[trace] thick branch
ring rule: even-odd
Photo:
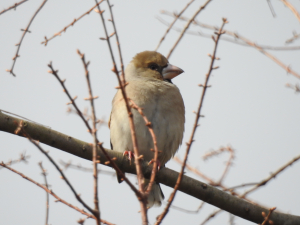
[[[189,177],[184,175],[178,190],[189,195],[222,209],[230,213],[255,223],[262,223],[264,219],[261,212],[268,214],[269,209],[263,208],[257,205],[252,204],[242,199],[238,198],[218,189]],[[79,140],[51,129],[32,122],[24,121],[23,127],[31,137],[45,144],[85,159],[92,160],[92,146],[88,143]],[[156,174],[156,181],[160,183],[173,188],[175,186],[179,173],[167,168],[163,168]],[[296,225],[300,224],[300,217],[292,215],[277,212],[273,212],[269,219],[273,221],[273,225]],[[105,149],[110,158],[117,157],[115,162],[124,172],[136,174],[135,165],[122,157],[122,153]],[[13,134],[18,125],[21,120],[17,118],[10,116],[0,112],[0,130],[6,132]],[[151,175],[152,170],[151,166],[147,166],[146,161],[142,165],[142,170],[145,177],[149,179]],[[105,165],[106,157],[99,147],[97,149],[97,153],[100,157],[102,159],[100,163]],[[105,166],[111,166],[109,164]]]

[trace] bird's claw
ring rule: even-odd
[[[159,160],[157,159],[156,163],[157,161],[157,168],[159,172],[161,165],[161,164]],[[148,165],[153,164],[154,163],[154,159],[153,159],[149,161]]]
[[[135,157],[134,153],[131,151],[124,151],[123,154],[123,156],[127,156],[129,160],[130,162],[131,160],[131,159]]]

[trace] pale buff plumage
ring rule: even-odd
[[[153,129],[157,139],[157,145],[159,152],[158,159],[162,166],[173,157],[182,141],[185,120],[184,113],[185,113],[183,100],[178,88],[174,84],[164,79],[171,79],[184,71],[169,64],[166,58],[159,53],[148,51],[137,54],[127,67],[125,73],[125,77],[129,84],[125,87],[128,98],[132,99],[138,106],[142,108],[145,115],[152,124]],[[128,151],[133,151],[133,148],[130,129],[128,116],[121,91],[119,90],[114,97],[110,121],[111,142],[113,150],[121,152]],[[142,117],[136,110],[132,110],[139,150],[140,154],[144,156],[144,160],[149,161],[154,158],[154,153],[149,149],[153,148],[153,141],[149,131]],[[148,206],[156,205],[160,205],[163,195],[158,184],[154,184],[148,199]],[[146,184],[149,182],[146,179]]]

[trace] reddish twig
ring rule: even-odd
[[[37,182],[21,173],[10,167],[9,167],[2,162],[1,161],[0,165],[5,168],[8,169],[13,172],[21,176],[25,179],[35,184],[43,189],[48,193],[52,195],[54,197],[60,202],[61,202],[78,211],[84,215],[89,216],[87,217],[96,219],[95,218],[93,215],[88,213],[83,210],[82,210],[77,207],[70,204],[56,195],[53,191],[49,189],[45,186]]]
[[[55,77],[59,82],[63,88],[64,91],[68,97],[72,104],[76,110],[78,115],[79,115],[86,126],[89,132],[92,133],[92,129],[82,113],[75,102],[75,98],[72,98],[66,87],[64,83],[65,81],[66,80],[61,80],[59,76],[58,75],[58,70],[54,70],[53,66],[52,68],[52,63],[50,62],[51,63],[47,66],[52,70],[48,71],[48,72],[54,75]],[[125,175],[119,168],[114,161],[107,153],[97,138],[97,140],[98,146],[108,160],[108,161],[117,172],[122,178],[130,187],[135,193],[138,197],[142,197],[140,193],[131,182],[127,179]]]
[[[300,46],[291,46],[293,47],[287,46],[275,46],[259,45],[257,44],[255,45],[265,50],[280,51],[300,50]],[[232,43],[247,47],[251,47],[253,46],[249,46],[247,43],[240,41],[241,42],[237,41],[240,40],[234,36],[234,32],[228,31],[229,30],[225,30],[227,35],[231,36],[235,39],[231,39],[226,37],[221,37],[221,40],[227,41]],[[214,30],[218,30],[218,27],[202,23],[196,20],[194,20],[192,24],[195,25],[208,29]],[[187,31],[185,32],[192,35],[203,36],[201,37],[211,38],[211,34],[206,34],[202,32],[198,31]],[[176,17],[176,13],[174,16],[174,13],[163,10],[160,12],[164,15],[167,15],[172,17]],[[158,17],[158,18],[161,22],[167,26],[171,24],[162,19],[163,18]],[[187,17],[182,16],[178,18],[183,21],[187,21],[190,19]],[[172,29],[177,31],[181,33],[182,29],[174,27]]]
[[[11,165],[14,164],[21,162],[28,163],[27,159],[31,157],[29,156],[28,155],[27,157],[26,152],[22,153],[20,153],[20,158],[15,160],[10,160],[6,163],[4,164],[9,166]],[[1,167],[0,167],[1,170],[3,168]]]
[[[141,164],[141,160],[137,144],[137,140],[135,130],[132,112],[128,102],[127,94],[126,93],[125,88],[128,83],[126,83],[124,71],[123,67],[121,67],[121,77],[119,74],[117,66],[110,41],[110,39],[113,35],[117,34],[117,29],[116,31],[115,23],[113,23],[114,31],[110,36],[108,34],[103,14],[103,10],[102,12],[99,4],[98,7],[98,12],[100,16],[105,34],[105,38],[99,38],[106,41],[108,46],[112,61],[113,65],[113,69],[112,70],[115,74],[118,80],[119,86],[116,88],[120,89],[125,103],[129,121],[131,133],[133,148],[135,156],[135,162],[139,189],[139,193],[137,196],[140,203],[141,208],[141,212],[143,224],[148,225],[147,210],[147,199],[144,193],[144,182]],[[123,65],[122,60],[119,41],[117,42],[120,57],[121,65]],[[111,14],[111,21],[113,21],[113,16],[111,6],[108,2]],[[97,2],[97,0],[94,1]]]
[[[292,12],[298,20],[300,23],[300,14],[299,13],[291,3],[286,0],[281,0]]]
[[[247,191],[241,196],[242,198],[249,194],[249,193],[254,191],[258,189],[260,187],[264,185],[272,179],[276,177],[276,176],[294,163],[300,159],[300,155],[296,157],[278,169],[276,172],[272,173],[272,175],[267,178],[263,180],[259,183],[257,184],[252,188]]]
[[[109,9],[111,17],[110,22],[111,20],[114,29],[114,33],[113,34],[115,35],[118,49],[121,67],[121,76],[123,80],[124,84],[125,82],[125,78],[124,67],[122,54],[120,44],[119,38],[115,23],[113,14],[112,9],[112,4],[111,6],[109,0],[107,0],[107,2]]]
[[[269,211],[268,215],[266,217],[265,212],[262,212],[262,216],[264,217],[264,220],[262,224],[261,225],[273,224],[274,223],[270,220],[269,219],[272,213],[276,208],[277,207],[272,207],[274,208],[270,208]]]
[[[34,145],[45,155],[58,171],[60,174],[62,179],[65,180],[66,183],[69,187],[75,196],[78,201],[87,209],[94,215],[94,210],[87,205],[81,198],[79,194],[78,195],[74,188],[69,181],[63,172],[56,163],[49,155],[39,144],[38,142],[32,139],[29,135],[23,128],[23,121],[20,121],[16,130],[15,129],[15,134],[19,134],[21,131],[21,134],[25,137]]]
[[[182,31],[181,32],[178,39],[177,40],[174,45],[171,49],[169,53],[166,58],[169,59],[172,53],[182,38],[186,31],[189,27],[192,22],[193,22],[196,17],[208,4],[209,2],[210,4],[211,0],[207,0],[207,2],[202,5],[189,20]]]
[[[204,85],[199,85],[203,87],[202,93],[198,108],[196,114],[195,122],[192,131],[190,138],[187,144],[187,148],[185,154],[184,159],[179,176],[178,177],[175,187],[168,200],[168,204],[165,208],[161,215],[160,214],[156,222],[156,225],[159,225],[168,212],[170,205],[171,205],[177,191],[181,182],[187,159],[191,146],[194,140],[194,136],[197,128],[200,117],[206,91],[209,86],[208,85],[209,78],[211,74],[212,70],[216,69],[219,67],[214,67],[214,63],[216,58],[216,53],[218,44],[220,37],[224,32],[223,33],[223,28],[226,23],[228,23],[226,18],[223,18],[223,22],[221,27],[218,32],[215,33],[216,37],[212,36],[213,41],[214,39],[215,45],[213,53],[213,55],[209,57],[211,57],[211,61],[208,72],[206,75],[205,81]]]
[[[45,35],[45,41],[41,42],[41,44],[45,44],[43,45],[47,46],[48,42],[58,36],[62,36],[60,35],[67,30],[70,26],[72,26],[82,18],[87,15],[93,10],[101,3],[105,0],[102,0],[86,12],[76,19],[76,18],[68,25],[63,28],[63,29],[56,33],[51,37],[48,39]]]
[[[219,210],[216,211],[210,214],[201,224],[202,225],[206,224],[207,222],[213,218],[218,214],[224,210],[219,209]]]
[[[170,24],[165,33],[159,42],[156,48],[155,47],[155,51],[157,51],[163,41],[168,33],[169,33],[170,30],[176,22],[177,20],[185,11],[190,5],[191,4],[195,1],[193,0],[191,0],[181,11],[181,12],[177,14],[173,14],[175,15],[175,18],[171,24]]]
[[[234,150],[229,146],[227,147],[221,147],[220,149],[213,151],[210,152],[204,155],[203,158],[204,160],[208,159],[208,158],[219,154],[223,152],[229,152],[230,156],[226,163],[226,165],[222,175],[221,176],[219,180],[219,181],[214,185],[219,186],[221,185],[224,178],[228,172],[229,167],[232,165],[232,162],[235,157],[234,152]]]
[[[45,224],[48,225],[49,211],[49,194],[50,193],[46,192],[46,215]],[[43,162],[39,162],[39,165],[42,171],[42,174],[44,178],[45,186],[48,190],[49,189],[47,179],[46,175],[47,176],[46,170],[43,168],[42,163]]]
[[[20,172],[10,167],[9,167],[2,162],[0,162],[0,165],[13,172],[21,176],[25,179],[33,183],[43,189],[48,193],[52,195],[53,197],[57,199],[56,202],[60,202],[74,209],[84,215],[88,217],[88,218],[92,218],[95,219],[95,216],[86,212],[82,209],[77,208],[79,207],[74,206],[61,198],[55,194],[52,190],[49,189],[45,186],[41,184],[26,176]],[[107,221],[103,220],[101,220],[102,223],[110,225],[114,225],[113,224]]]
[[[8,11],[12,9],[16,10],[16,7],[22,4],[27,1],[29,0],[24,0],[22,1],[21,1],[17,3],[16,3],[12,6],[8,8],[1,11],[0,14],[0,15],[3,14]]]
[[[222,189],[225,191],[229,191],[234,190],[240,188],[246,187],[249,186],[253,186],[259,183],[255,182],[251,182],[253,183],[247,183],[234,186],[230,187],[226,189]]]
[[[286,44],[289,44],[293,42],[299,38],[300,38],[300,33],[297,34],[294,30],[293,35],[294,36],[290,38],[285,41]]]
[[[97,137],[97,133],[96,122],[97,120],[95,114],[94,99],[98,98],[98,96],[93,96],[92,91],[91,85],[88,68],[89,62],[85,63],[85,55],[83,54],[78,50],[77,51],[81,59],[84,66],[86,79],[88,85],[89,97],[85,100],[89,100],[91,105],[92,121],[93,126],[92,133],[91,133],[93,137],[93,167],[94,187],[94,210],[96,214],[96,221],[98,225],[100,225],[100,220],[101,216],[99,207],[98,186],[97,162],[99,157],[97,157],[97,144],[98,146]]]
[[[39,12],[45,4],[47,1],[48,0],[44,0],[43,2],[34,14],[30,20],[30,21],[25,29],[21,29],[22,32],[23,30],[23,32],[20,42],[15,46],[18,46],[17,49],[15,56],[13,58],[13,63],[11,69],[10,69],[5,70],[14,76],[16,76],[14,72],[13,71],[17,58],[20,57],[19,53],[21,45],[26,33],[30,33],[29,29],[34,19]]]
[[[299,93],[300,91],[300,85],[298,84],[293,85],[288,83],[287,82],[286,87],[288,87],[295,90],[296,93]]]
[[[150,192],[155,181],[155,177],[157,172],[157,165],[158,153],[159,151],[157,145],[157,140],[151,123],[144,114],[141,108],[135,104],[133,100],[131,99],[129,99],[129,101],[131,105],[131,107],[137,110],[143,118],[145,122],[145,127],[146,125],[151,135],[153,142],[154,149],[154,153],[153,166],[150,181],[147,190],[147,194],[148,196]]]
[[[224,30],[225,34],[229,35],[235,38],[240,40],[249,46],[250,46],[256,49],[265,55],[276,63],[283,68],[286,72],[291,74],[297,78],[300,79],[300,74],[290,68],[290,66],[287,66],[274,56],[265,50],[263,46],[257,45],[256,43],[252,42],[248,39],[234,32],[228,31],[229,30]],[[197,22],[198,21],[193,21],[193,24],[209,29],[215,30],[219,29],[217,27],[201,23]],[[183,20],[188,20],[187,18],[181,17],[179,18]],[[202,35],[198,33],[198,35],[202,36]]]

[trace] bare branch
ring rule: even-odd
[[[272,179],[276,177],[276,175],[277,175],[283,171],[288,167],[292,165],[294,163],[300,159],[300,155],[296,157],[281,167],[274,173],[272,173],[272,175],[267,178],[263,180],[252,188],[245,192],[241,197],[245,197],[247,195],[251,192],[255,191],[256,190],[260,187],[264,185]]]
[[[31,158],[30,157],[28,154],[27,156],[25,151],[24,153],[20,153],[20,155],[19,159],[14,160],[10,160],[4,164],[9,166],[11,165],[14,164],[21,162],[28,163],[27,159]],[[3,168],[1,167],[0,167],[1,170]]]
[[[5,9],[0,12],[0,15],[3,14],[8,11],[12,9],[16,10],[16,7],[22,4],[27,1],[29,0],[24,0],[22,1],[21,1],[17,3],[16,3],[12,6],[8,7],[10,8]]]
[[[221,210],[216,210],[216,211],[210,214],[201,224],[202,225],[204,225],[213,218],[215,218],[215,216],[219,214],[219,213],[223,211]]]
[[[299,13],[295,8],[289,1],[285,0],[281,0],[292,12],[298,20],[300,23],[300,14]]]
[[[197,128],[200,117],[206,91],[208,87],[208,84],[209,78],[213,69],[215,69],[214,66],[214,62],[216,58],[216,53],[219,40],[220,36],[224,33],[223,28],[226,23],[228,23],[226,18],[223,18],[223,22],[221,27],[217,33],[216,32],[216,37],[212,36],[212,38],[215,42],[215,46],[213,51],[213,55],[211,57],[211,61],[208,72],[206,75],[205,81],[204,85],[200,85],[203,87],[202,93],[197,112],[196,111],[196,116],[194,124],[190,138],[188,143],[185,144],[187,144],[187,148],[185,154],[184,159],[179,176],[178,177],[175,187],[168,200],[168,204],[165,208],[161,215],[160,214],[155,225],[159,225],[162,221],[168,212],[170,205],[171,205],[177,191],[181,182],[183,175],[183,174],[187,160],[188,155],[192,144],[194,140],[194,136]]]
[[[178,190],[180,191],[224,210],[235,215],[255,223],[260,223],[262,220],[261,211],[268,213],[268,209],[256,204],[253,204],[242,199],[240,199],[216,188],[194,179],[184,175]],[[23,129],[33,138],[45,144],[85,159],[92,160],[92,146],[88,143],[79,140],[75,138],[58,132],[54,130],[38,124],[25,121]],[[156,181],[160,183],[173,188],[176,184],[179,174],[179,173],[165,167],[156,173]],[[105,149],[106,154],[111,158],[115,158],[115,162],[124,172],[129,173],[136,174],[136,167],[121,155],[122,153],[108,149]],[[4,114],[0,112],[0,130],[6,132],[16,135],[14,132],[21,120],[15,117]],[[300,217],[294,215],[277,212],[273,212],[270,219],[274,222],[274,225],[281,225],[285,223],[292,224],[300,224]],[[145,162],[143,162],[142,167],[145,178],[150,179],[152,168]],[[100,146],[97,146],[97,151],[101,158],[107,159],[106,156],[100,148]],[[114,167],[110,164],[105,164],[105,160],[99,163],[110,167]],[[22,137],[21,134],[18,135]]]
[[[257,44],[256,42],[256,45],[265,50],[280,51],[285,51],[300,50],[300,46],[272,46]],[[246,47],[253,47],[251,46],[250,46],[244,42],[240,41],[233,35],[229,34],[230,31],[226,30],[225,31],[229,33],[224,33],[231,36],[234,38],[222,37],[221,36],[221,40],[227,41],[236,44]],[[217,30],[219,28],[218,27],[202,23],[196,20],[194,20],[192,24],[195,25],[205,28],[213,30]],[[211,38],[211,34],[206,34],[202,32],[198,31],[186,31],[187,35],[188,34],[205,37],[206,38]],[[174,13],[169,12],[162,9],[161,13],[169,16],[174,17]],[[167,26],[171,24],[162,19],[163,18],[158,17],[157,19],[161,22]],[[177,27],[173,27],[172,29],[178,32],[182,32],[182,29]],[[190,19],[189,18],[181,16],[179,19],[182,20],[187,21]],[[234,31],[230,33],[234,34]]]
[[[257,43],[252,42],[248,39],[234,32],[228,31],[229,30],[224,30],[225,34],[229,35],[235,38],[240,40],[249,46],[250,46],[256,49],[268,57],[284,69],[286,72],[291,74],[297,78],[300,79],[300,74],[290,68],[290,66],[287,66],[274,56],[265,50],[264,47],[261,46],[256,44]],[[195,25],[216,31],[218,28],[214,26],[209,25],[197,22],[198,21],[193,21],[194,26]],[[185,20],[187,20],[187,18],[180,17],[180,19]],[[199,36],[203,36],[202,35],[198,33]]]
[[[49,194],[50,193],[46,192],[46,214],[45,225],[48,225],[49,211]],[[48,190],[49,189],[47,179],[46,175],[47,176],[46,170],[43,168],[42,163],[43,162],[39,162],[39,165],[42,171],[42,174],[44,178],[45,186]]]
[[[44,0],[40,6],[34,14],[30,20],[30,21],[27,26],[26,29],[21,29],[22,32],[23,30],[23,34],[20,41],[16,46],[18,46],[17,49],[15,56],[13,58],[13,63],[11,69],[10,69],[5,70],[14,76],[16,76],[14,72],[13,71],[17,58],[20,57],[19,53],[22,42],[27,32],[30,33],[29,29],[31,25],[31,24],[36,16],[43,7],[47,1],[48,0]]]
[[[149,162],[153,162],[153,164],[151,176],[149,184],[147,190],[147,194],[148,196],[151,191],[152,187],[155,181],[155,177],[157,172],[157,163],[158,153],[159,151],[157,145],[157,141],[156,136],[152,127],[152,125],[151,123],[144,114],[141,108],[137,105],[136,105],[132,99],[129,99],[130,104],[131,102],[131,107],[137,110],[143,118],[145,122],[145,126],[147,126],[153,141],[154,151],[154,159]]]
[[[288,87],[295,90],[296,93],[299,93],[300,91],[300,85],[298,84],[293,85],[288,83],[287,82],[286,87]]]
[[[176,14],[174,13],[175,18],[174,19],[172,23],[170,24],[165,33],[159,42],[157,46],[154,51],[157,51],[163,41],[168,33],[169,33],[170,30],[176,22],[177,20],[185,11],[190,5],[190,4],[194,2],[194,0],[191,0],[181,11],[180,13]]]
[[[296,32],[293,32],[293,37],[292,37],[287,40],[286,41],[287,44],[289,44],[300,38],[300,33],[297,34]]]
[[[273,17],[275,18],[276,17],[276,13],[275,13],[274,9],[270,0],[267,0],[267,2],[268,4]]]
[[[276,208],[277,207],[272,207],[274,208],[270,208],[269,211],[268,215],[266,217],[265,212],[262,212],[262,216],[264,217],[264,220],[262,224],[261,225],[273,224],[274,223],[270,221],[272,220],[269,220],[270,217],[272,213]]]
[[[45,44],[43,45],[47,46],[48,42],[58,36],[62,36],[60,35],[67,30],[70,26],[72,26],[82,18],[87,15],[93,10],[101,3],[105,0],[102,0],[93,7],[86,12],[76,19],[76,18],[68,25],[63,28],[63,29],[56,33],[51,37],[48,39],[45,35],[45,41],[41,42],[41,44]]]
[[[105,34],[105,38],[99,38],[106,41],[108,46],[112,61],[113,65],[113,69],[112,70],[115,74],[118,80],[119,85],[118,88],[120,89],[125,103],[129,121],[132,141],[133,146],[135,163],[137,174],[138,183],[139,189],[139,194],[136,194],[140,203],[142,220],[144,225],[148,225],[147,210],[147,199],[144,192],[144,182],[142,170],[141,165],[141,160],[138,148],[132,112],[128,102],[127,94],[126,93],[125,88],[128,83],[126,83],[123,65],[122,57],[120,47],[120,43],[117,37],[117,43],[121,64],[121,75],[120,77],[117,66],[110,41],[111,36],[109,36],[107,30],[102,10],[98,4],[98,12],[100,16]],[[113,21],[113,17],[111,6],[108,1],[108,5],[110,9],[111,17],[111,21]],[[113,22],[114,32],[118,38],[116,27],[114,22]],[[97,0],[94,1],[97,2]]]
[[[63,89],[66,94],[79,115],[84,123],[88,129],[89,132],[92,133],[92,129],[82,113],[76,104],[74,98],[72,98],[67,89],[64,83],[65,81],[66,80],[61,80],[58,74],[58,70],[54,70],[53,66],[52,68],[52,63],[50,62],[51,63],[47,66],[52,70],[47,72],[52,73],[59,82],[63,88]],[[105,150],[102,145],[103,144],[98,144],[98,146],[109,162],[110,164],[124,180],[130,187],[135,193],[138,197],[142,197],[140,193],[131,182],[127,179],[125,175],[122,171],[116,164],[114,161]],[[100,143],[98,139],[97,138],[97,143]]]
[[[207,0],[206,3],[203,4],[195,13],[189,20],[182,31],[174,45],[171,49],[169,53],[166,58],[169,59],[172,53],[182,38],[186,31],[189,27],[192,22],[193,22],[196,17],[208,4],[209,2],[210,4],[211,0]]]
[[[100,225],[100,221],[101,217],[99,206],[98,187],[98,180],[97,165],[98,158],[100,158],[97,154],[97,144],[98,146],[97,137],[97,133],[96,122],[97,120],[95,115],[94,98],[92,91],[89,74],[88,68],[89,62],[87,64],[85,61],[85,55],[83,54],[78,50],[77,51],[81,59],[84,66],[86,79],[87,81],[89,94],[89,98],[91,106],[92,118],[93,130],[92,128],[93,144],[93,168],[94,188],[94,210],[96,218],[96,221],[97,225]]]
[[[57,199],[57,202],[60,202],[72,208],[81,213],[89,218],[91,218],[95,219],[94,215],[90,214],[86,212],[82,209],[77,208],[79,207],[74,206],[61,198],[55,194],[52,190],[49,189],[45,186],[39,183],[28,177],[16,170],[10,167],[9,167],[2,162],[0,162],[0,166],[1,166],[21,176],[25,179],[33,183],[43,189],[48,193],[52,195],[53,197]],[[110,225],[114,225],[113,224],[107,221],[103,220],[101,220],[102,223]]]

